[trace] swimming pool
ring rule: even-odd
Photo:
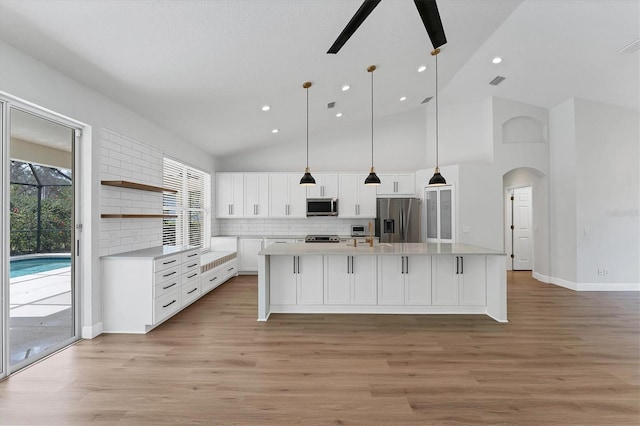
[[[51,270],[67,267],[71,266],[71,261],[70,257],[40,257],[36,258],[13,260],[10,261],[10,278],[14,278],[32,274],[40,273]]]

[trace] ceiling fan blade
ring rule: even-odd
[[[414,1],[424,25],[427,31],[434,48],[435,49],[447,43],[447,42],[437,5],[435,0],[414,0]]]
[[[327,52],[329,54],[336,54],[355,32],[372,11],[379,4],[381,0],[365,0],[359,8]]]

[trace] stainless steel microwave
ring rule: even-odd
[[[306,213],[307,217],[316,216],[338,216],[338,199],[334,198],[311,198],[307,200],[307,209]]]

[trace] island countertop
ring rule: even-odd
[[[500,251],[471,245],[455,243],[376,243],[372,248],[367,244],[359,244],[355,248],[351,240],[349,243],[301,243],[277,244],[266,247],[259,252],[260,255],[324,255],[348,255],[352,256],[365,255],[507,255]]]

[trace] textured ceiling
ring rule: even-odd
[[[420,108],[421,100],[433,94],[433,58],[429,55],[431,45],[412,0],[383,0],[337,56],[325,53],[362,1],[356,0],[113,1],[109,0],[22,1],[0,0],[0,37],[24,51],[218,157],[266,145],[293,141],[304,137],[305,95],[302,83],[308,80],[315,84],[309,91],[311,132],[367,122],[370,112],[370,83],[367,65],[376,64],[375,80],[376,116],[386,116]],[[438,0],[448,42],[438,60],[444,102],[495,95],[549,108],[571,96],[578,96],[638,109],[638,54],[622,56],[614,51],[640,36],[638,0],[576,0],[560,2],[556,0]],[[495,89],[486,83],[499,72],[508,79]],[[489,62],[493,55],[502,55],[506,60],[498,67]],[[431,66],[424,74],[415,71],[422,63]],[[346,93],[339,89],[344,83],[353,87]],[[326,103],[336,101],[336,109],[327,110]],[[273,107],[268,113],[260,110],[265,103]]]

